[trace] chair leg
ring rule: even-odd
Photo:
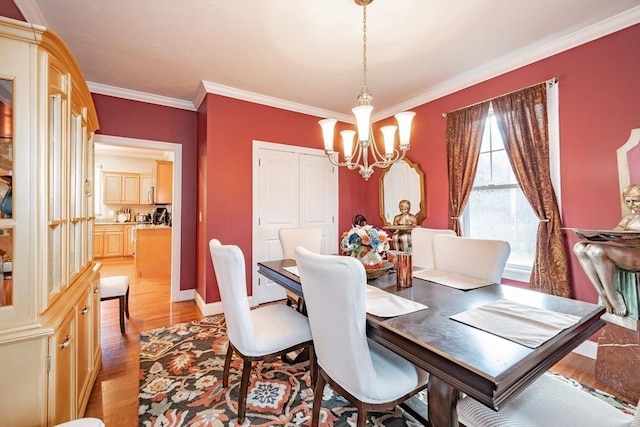
[[[225,360],[223,374],[223,386],[224,388],[228,387],[229,375],[230,366],[232,357],[233,351],[231,344],[229,342]]]
[[[130,318],[129,311],[129,287],[127,287],[127,290],[125,296],[125,309],[126,317],[129,318]]]
[[[244,359],[243,363],[243,367],[240,388],[239,392],[238,407],[238,424],[243,424],[245,416],[246,404],[248,389],[250,373],[252,366],[252,361]]]
[[[367,411],[359,407],[358,412],[358,419],[356,425],[358,427],[366,427],[367,419]]]
[[[309,352],[309,367],[310,369],[311,385],[313,389],[315,387],[318,375],[317,368],[317,362],[315,356],[315,351],[313,345],[308,346]]]
[[[125,296],[120,296],[119,298],[118,296],[119,304],[119,313],[120,329],[122,334],[126,333],[125,332],[124,316],[125,304]]]
[[[325,383],[325,379],[319,368],[317,372],[317,377],[314,389],[314,395],[312,411],[312,420],[311,427],[318,427],[319,425],[320,411],[322,403],[322,397],[324,389]]]

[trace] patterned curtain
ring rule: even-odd
[[[460,218],[470,195],[475,177],[485,124],[489,109],[490,103],[486,102],[459,110],[447,113],[447,132],[446,136],[448,163],[449,193],[449,228],[455,231],[460,237],[463,233]]]
[[[561,229],[561,219],[551,180],[549,161],[549,148],[547,118],[547,101],[546,82],[541,84],[505,95],[491,100],[493,109],[505,146],[506,151],[518,182],[525,196],[540,221],[537,232],[535,257],[531,279],[531,288],[545,293],[566,297],[570,296],[568,273],[568,260]]]

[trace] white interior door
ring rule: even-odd
[[[337,249],[337,185],[336,172],[324,154],[320,155],[299,154],[300,172],[300,217],[299,227],[322,227],[322,238],[321,254],[336,253]]]
[[[292,227],[317,226],[323,228],[323,253],[337,251],[337,174],[324,155],[323,151],[298,147],[254,141],[253,154],[253,204],[254,208],[253,249],[254,267],[252,277],[253,298],[251,302],[255,305],[285,298],[284,289],[278,285],[257,273],[257,262],[280,259],[282,255],[278,234],[279,228]]]

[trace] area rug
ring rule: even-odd
[[[237,402],[242,362],[238,357],[233,357],[228,388],[222,388],[222,376],[227,343],[226,328],[223,315],[218,315],[187,323],[155,329],[141,333],[140,348],[139,425],[147,427],[210,426],[237,426]],[[245,426],[291,426],[310,425],[313,395],[307,362],[291,365],[278,361],[270,363],[254,363],[248,393]],[[324,391],[320,422],[322,426],[354,426],[357,418],[357,410],[327,385]],[[423,426],[401,408],[393,411],[368,414],[369,426]],[[602,392],[585,387],[575,381],[566,379],[574,385],[605,399],[622,410],[632,413],[635,406]]]

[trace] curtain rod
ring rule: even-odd
[[[539,85],[541,83],[546,83],[550,85],[556,84],[559,80],[557,76],[552,78],[545,81],[534,84],[527,87],[522,88],[500,95],[471,104],[448,112],[442,113],[442,118],[446,118],[448,113],[461,110],[467,108],[487,102],[491,101],[491,100],[523,90]]]

